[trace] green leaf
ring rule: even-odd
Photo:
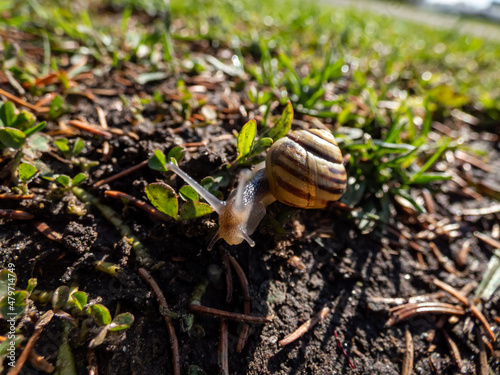
[[[337,120],[339,124],[345,124],[350,118],[351,113],[355,106],[353,103],[347,103],[346,105],[339,115],[338,114]]]
[[[37,168],[27,163],[21,163],[18,168],[19,179],[24,183],[28,181],[36,174],[37,170]]]
[[[165,166],[167,162],[167,159],[166,159],[164,154],[159,150],[155,150],[153,155],[151,157],[148,162],[148,166],[152,169],[164,172],[168,171],[168,170]]]
[[[31,278],[28,280],[28,284],[26,290],[30,295],[36,287],[37,285],[37,279],[35,278]]]
[[[24,144],[26,140],[25,134],[20,130],[13,128],[5,127],[0,129],[0,142],[6,147],[10,147],[16,149],[21,148]]]
[[[376,150],[379,152],[401,153],[410,152],[414,150],[416,148],[413,146],[408,144],[404,144],[390,143],[375,139],[372,141],[374,145],[378,146]]]
[[[252,149],[251,154],[248,156],[252,157],[256,156],[262,152],[268,149],[273,143],[274,142],[272,138],[266,137],[260,137],[254,145]]]
[[[56,181],[63,186],[66,187],[70,186],[71,182],[71,178],[69,176],[65,175],[59,175],[55,178],[55,182]]]
[[[210,176],[204,178],[200,183],[203,187],[213,195],[219,199],[222,200],[224,199],[223,194],[218,190],[221,185],[221,183],[225,183],[224,179],[225,175],[220,175],[215,178],[214,178]]]
[[[28,147],[36,151],[42,151],[42,152],[51,150],[50,149],[49,143],[49,139],[46,136],[39,134],[33,134],[27,141]]]
[[[85,146],[85,144],[81,138],[77,138],[74,143],[73,146],[71,153],[71,156],[75,157],[81,153]]]
[[[417,202],[411,195],[408,190],[400,189],[394,189],[393,193],[403,198],[407,201],[420,213],[425,213],[427,212],[424,207]]]
[[[53,120],[61,116],[66,111],[63,100],[58,94],[52,101],[49,109],[48,116],[51,120]]]
[[[416,175],[411,179],[411,183],[416,184],[425,184],[437,181],[451,180],[452,176],[440,173],[424,173],[417,176]]]
[[[0,343],[0,360],[3,361],[5,357],[8,353],[12,351],[11,346],[11,340],[6,340]],[[14,338],[14,348],[18,348],[21,343],[24,339],[24,336],[20,335],[15,335]]]
[[[441,85],[437,86],[428,92],[428,97],[441,105],[453,108],[461,107],[466,104],[470,101],[466,95],[459,93],[455,92],[453,88],[445,83]]]
[[[21,111],[21,112],[9,126],[23,131],[24,132],[29,126],[35,122],[35,116],[25,111]]]
[[[68,153],[69,151],[69,143],[68,139],[64,138],[59,138],[55,140],[54,139],[54,143],[57,148],[64,154]]]
[[[87,175],[83,173],[78,173],[76,176],[75,175],[71,181],[71,186],[76,186],[82,182],[87,178]]]
[[[3,361],[9,353],[11,353],[13,349],[12,347],[19,349],[21,344],[24,339],[24,335],[16,335],[9,339],[10,340],[5,340],[1,342],[0,343],[0,361],[4,362]],[[0,369],[2,369],[2,367],[0,364]]]
[[[10,292],[9,290],[9,295],[4,296],[0,301],[0,317],[7,319],[14,318],[16,319],[22,315],[26,311],[27,307],[26,300],[29,294],[27,291],[20,291]]]
[[[200,181],[201,186],[205,188],[206,190],[211,192],[219,189],[219,183],[213,177],[209,176],[204,178]]]
[[[447,138],[443,143],[438,149],[429,159],[415,175],[411,179],[413,183],[431,167],[439,158],[446,150],[451,140],[451,138]]]
[[[209,214],[214,211],[208,204],[200,202],[187,202],[182,205],[179,214],[181,220],[188,220],[193,219],[204,216]]]
[[[56,369],[57,369],[55,373],[62,375],[77,375],[76,367],[74,361],[73,354],[72,354],[70,345],[67,343],[62,343],[58,349],[58,354],[56,364]]]
[[[116,316],[108,327],[109,331],[119,331],[124,330],[130,328],[134,321],[134,316],[130,313],[126,312],[128,313],[123,313]]]
[[[87,303],[87,295],[86,293],[82,291],[80,291],[73,293],[71,296],[72,301],[77,308],[81,311],[83,308]]]
[[[168,152],[167,159],[169,161],[174,161],[171,159],[174,159],[176,163],[177,167],[179,163],[180,163],[186,152],[186,150],[181,146],[177,146],[173,148]]]
[[[28,137],[35,133],[39,132],[40,131],[45,127],[46,123],[47,122],[42,122],[24,131],[26,137]]]
[[[70,290],[68,286],[61,286],[57,288],[53,294],[52,301],[52,305],[55,311],[59,310],[66,306],[67,303],[69,299],[70,294]]]
[[[257,126],[256,122],[253,118],[245,124],[238,135],[237,140],[237,148],[238,156],[236,162],[242,159],[249,154],[253,144],[254,138],[255,140]]]
[[[199,201],[199,196],[197,192],[190,186],[188,185],[186,185],[182,187],[181,188],[179,191],[181,198],[185,200],[186,201]]]
[[[104,306],[100,304],[93,304],[89,306],[90,310],[90,314],[94,319],[98,325],[103,326],[110,324],[111,320],[111,316],[108,309]]]
[[[0,299],[7,295],[9,291],[9,286],[14,289],[17,282],[17,277],[15,273],[10,271],[9,269],[4,269],[0,271]]]
[[[288,101],[287,105],[284,110],[278,122],[274,126],[274,127],[270,129],[268,134],[266,136],[270,137],[275,141],[281,138],[286,135],[290,131],[293,119],[294,114],[292,105],[290,101]]]
[[[161,182],[149,184],[145,189],[146,195],[155,208],[169,216],[177,220],[178,206],[177,196],[173,188],[166,184]]]
[[[2,125],[3,123],[3,126],[8,127],[13,126],[14,122],[15,121],[17,116],[15,114],[15,107],[13,103],[11,102],[5,102],[0,108],[0,120]]]

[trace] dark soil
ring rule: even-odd
[[[197,97],[205,98],[219,115],[212,126],[193,117],[184,122],[172,105],[178,100],[175,78],[155,84],[124,86],[112,74],[83,81],[84,87],[115,90],[112,96],[97,95],[95,103],[80,95],[67,95],[72,110],[60,120],[82,118],[91,123],[99,123],[96,107],[103,107],[109,128],[123,130],[121,135],[114,130],[109,155],[103,155],[104,138],[83,132],[78,135],[86,142],[85,159],[99,161],[99,165],[92,168],[83,187],[117,211],[147,248],[155,262],[150,272],[163,291],[171,311],[180,315],[174,321],[179,341],[182,373],[196,374],[194,364],[209,374],[218,374],[217,352],[220,322],[218,318],[195,315],[191,330],[187,330],[190,300],[197,285],[206,277],[211,281],[201,301],[204,306],[242,313],[243,301],[240,285],[233,271],[234,292],[232,302],[226,302],[226,280],[223,259],[226,250],[236,258],[246,273],[249,282],[252,314],[261,316],[274,315],[275,319],[267,325],[252,325],[248,342],[240,354],[235,349],[241,323],[229,322],[229,366],[231,374],[400,374],[405,347],[404,340],[406,326],[413,336],[416,374],[475,373],[479,349],[467,318],[461,318],[457,324],[445,323],[443,329],[436,329],[435,316],[423,315],[391,327],[385,326],[392,304],[377,302],[377,298],[406,298],[438,291],[431,281],[435,276],[459,289],[472,281],[480,282],[492,254],[491,248],[473,237],[473,232],[498,230],[498,214],[464,218],[455,213],[465,207],[486,207],[492,202],[487,198],[476,200],[464,195],[451,182],[433,186],[438,218],[447,218],[459,224],[460,237],[454,239],[440,234],[433,240],[444,255],[454,260],[465,240],[471,240],[471,251],[459,275],[450,274],[433,257],[427,247],[428,239],[418,240],[424,250],[424,264],[419,263],[416,251],[392,232],[378,230],[364,235],[357,229],[356,222],[334,204],[323,210],[305,211],[274,203],[254,235],[256,246],[252,248],[245,244],[231,247],[219,241],[211,253],[205,249],[216,229],[217,215],[186,222],[162,222],[153,220],[135,206],[104,197],[104,190],[119,190],[147,202],[143,187],[152,182],[169,180],[177,191],[182,185],[180,179],[167,177],[146,167],[99,188],[93,187],[96,182],[148,159],[156,148],[165,152],[177,145],[210,140],[207,146],[190,146],[181,167],[197,180],[224,170],[223,165],[236,159],[235,139],[218,141],[218,136],[236,131],[254,114],[255,108],[243,98],[246,94],[236,91],[238,80],[213,71],[209,76],[185,76],[188,89],[207,88]],[[100,300],[114,314],[130,311],[136,320],[130,329],[111,338],[92,352],[87,349],[93,330],[82,344],[74,331],[71,342],[79,374],[84,374],[95,355],[99,374],[172,374],[172,359],[168,334],[154,294],[137,273],[138,265],[131,247],[95,207],[84,207],[71,193],[57,198],[46,181],[38,179],[29,186],[36,198],[25,201],[0,201],[2,208],[22,209],[36,215],[33,221],[4,221],[0,227],[1,267],[14,262],[19,287],[24,287],[30,277],[38,280],[37,289],[51,291],[62,285],[76,284],[92,298]],[[44,330],[34,349],[55,364],[61,334],[61,321],[55,318]],[[325,307],[331,307],[331,313],[301,338],[286,347],[280,347],[277,342]],[[152,94],[156,89],[168,99],[162,104],[147,104],[139,118],[119,100],[118,93],[132,100],[132,95]],[[413,235],[424,229],[414,215],[395,205],[390,226]],[[37,317],[51,306],[33,303],[20,326],[23,333],[29,338]],[[43,160],[54,172],[74,175],[80,170],[55,158],[51,154],[43,154]],[[120,265],[125,272],[116,279],[95,269],[94,260],[104,260]],[[482,307],[490,324],[500,315],[500,295],[498,291]],[[34,220],[43,222],[65,237],[60,244],[35,229]],[[447,331],[458,346],[462,363],[460,371],[450,355],[443,331]],[[237,110],[229,110],[223,98],[225,89],[249,114],[244,116]],[[483,141],[484,147],[492,156],[498,172],[498,146],[494,141]],[[494,374],[499,371],[498,344],[494,344],[490,365]],[[293,126],[313,126],[310,117],[297,115]],[[352,370],[346,358],[338,348],[335,333],[355,366]],[[87,211],[82,216],[68,212],[68,208],[75,205]],[[46,130],[49,135],[59,129],[57,122],[50,121]],[[490,133],[474,133],[469,130],[466,135],[479,140]],[[473,178],[486,178],[481,170],[473,167]],[[275,223],[283,223],[284,234],[276,234]],[[41,373],[26,365],[26,373]],[[229,186],[222,190],[227,198]],[[4,83],[2,89],[13,91]],[[78,131],[70,129],[73,138]],[[457,302],[445,296],[444,301]],[[415,188],[415,197],[422,193]]]

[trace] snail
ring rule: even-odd
[[[219,215],[219,230],[208,246],[209,251],[218,239],[223,238],[229,245],[237,245],[246,240],[252,248],[256,244],[250,237],[266,213],[266,207],[276,200],[291,206],[303,208],[325,208],[329,202],[339,200],[345,191],[347,182],[346,171],[342,161],[342,154],[333,135],[325,130],[312,129],[293,131],[274,143],[267,152],[265,169],[260,169],[252,176],[250,170],[245,170],[240,173],[240,181],[237,188],[232,191],[226,201],[219,200],[173,163],[168,163],[167,168],[174,172],[198,192]]]

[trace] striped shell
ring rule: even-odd
[[[266,159],[266,173],[272,193],[277,200],[288,205],[303,208],[324,208],[329,202],[339,200],[345,191],[347,180],[345,168],[342,162],[342,155],[333,135],[328,131],[316,129],[294,131],[277,141],[269,150]]]

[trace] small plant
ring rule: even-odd
[[[16,274],[9,268],[0,271],[0,318],[7,320],[12,319],[17,319],[26,312],[27,306],[27,299],[29,296],[32,289],[30,283],[30,290],[16,290],[17,278]]]
[[[291,102],[288,102],[281,116],[274,126],[264,130],[259,138],[255,140],[257,132],[257,125],[255,120],[251,120],[243,126],[237,138],[237,146],[238,156],[233,164],[248,165],[258,164],[265,159],[260,155],[271,146],[276,141],[286,135],[290,131],[293,119],[293,108]]]
[[[21,163],[18,168],[18,172],[19,184],[17,188],[21,194],[28,194],[29,192],[28,188],[28,184],[35,176],[38,171],[38,169],[34,166],[28,163]]]
[[[45,126],[45,122],[35,124],[35,117],[28,112],[22,111],[17,115],[15,107],[11,102],[6,102],[4,103],[0,103],[0,150],[11,148],[17,150],[21,149],[25,144],[28,137],[43,129]]]
[[[199,202],[199,196],[197,192],[189,186],[184,186],[179,190],[179,195],[184,202],[179,209],[178,196],[172,187],[162,182],[149,184],[145,189],[146,194],[153,205],[160,211],[176,220],[187,220],[196,218],[210,214],[212,211],[211,207],[205,203]],[[166,168],[167,158],[161,151],[156,150],[150,159],[148,165],[153,169],[163,172],[169,172],[168,168]],[[218,191],[219,185],[217,181],[210,177],[206,177],[201,183],[214,195],[220,197],[221,193]],[[183,147],[174,147],[168,154],[168,160],[176,164],[181,160],[185,153]]]
[[[80,329],[80,337],[85,337],[87,333],[88,322],[85,321],[89,318],[99,327],[96,334],[92,333],[93,337],[89,343],[89,347],[93,348],[103,343],[110,332],[115,332],[125,330],[131,327],[134,321],[134,316],[128,312],[120,314],[113,318],[108,309],[104,305],[94,302],[88,301],[88,296],[84,291],[79,291],[77,287],[60,286],[53,292],[46,292],[35,290],[32,295],[32,299],[40,303],[51,303],[52,307],[55,312],[62,311],[69,313],[72,318],[71,322]]]
[[[61,191],[65,192],[71,190],[72,187],[80,185],[87,177],[87,175],[83,173],[79,173],[72,178],[70,176],[63,174],[58,174],[50,176],[43,176],[43,178],[47,180],[56,182],[62,187]]]
[[[85,144],[81,138],[76,138],[73,143],[72,147],[70,147],[70,144],[67,138],[59,138],[55,140],[54,139],[54,143],[64,156],[67,159],[71,161],[83,151]]]

